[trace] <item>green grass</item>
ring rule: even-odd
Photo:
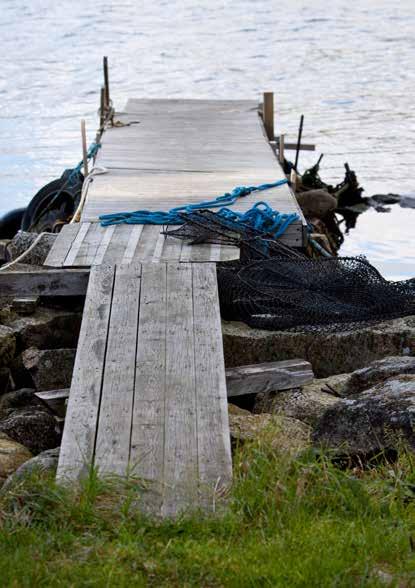
[[[35,477],[26,480],[11,492],[0,497],[0,587],[77,586],[137,587],[142,586],[265,587],[386,586],[411,586],[415,586],[415,468],[410,452],[402,452],[398,462],[363,471],[358,469],[342,471],[331,464],[327,458],[318,459],[310,452],[295,460],[267,449],[258,443],[241,449],[234,458],[235,479],[227,514],[219,518],[186,517],[174,522],[155,522],[142,516],[136,507],[137,491],[136,482],[99,481],[93,473],[78,491],[57,487],[53,480]]]

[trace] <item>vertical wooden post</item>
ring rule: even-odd
[[[294,192],[297,190],[298,184],[298,180],[297,171],[296,173],[295,169],[291,169],[290,180],[291,186]]]
[[[100,93],[100,130],[102,130],[104,126],[105,120],[105,89],[106,88],[102,87]]]
[[[105,97],[105,108],[108,109],[110,108],[110,97],[109,84],[108,63],[108,58],[104,55],[103,62],[104,79]]]
[[[87,149],[86,128],[85,121],[83,118],[81,121],[82,148],[83,154],[83,159],[84,176],[85,178],[88,174],[88,168]]]
[[[281,165],[284,165],[285,157],[285,152],[284,154],[285,148],[285,135],[283,134],[281,134],[279,138],[279,141],[278,158]]]
[[[269,141],[274,140],[274,96],[273,92],[265,92],[263,95],[263,117],[264,125],[267,135]]]

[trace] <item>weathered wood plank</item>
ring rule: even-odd
[[[124,475],[128,473],[131,431],[135,378],[135,362],[138,325],[141,273],[141,264],[118,265],[116,270],[110,322],[104,372],[95,454],[95,465],[100,473],[107,473]]]
[[[62,267],[68,252],[71,247],[73,242],[80,228],[80,223],[75,223],[71,224],[68,224],[64,226],[56,239],[43,265],[51,267]]]
[[[90,466],[93,460],[98,414],[101,396],[101,391],[113,288],[114,276],[115,271],[113,267],[95,266],[91,271],[77,351],[65,424],[58,466],[57,478],[61,480],[76,480],[88,474]]]
[[[232,466],[228,417],[225,373],[221,324],[215,264],[192,264],[193,282],[195,382],[199,479],[200,483],[199,490],[201,504],[210,510],[215,510],[217,494],[222,492],[230,484],[232,476]]]
[[[290,360],[242,366],[234,368],[230,368],[226,370],[227,393],[228,397],[282,390],[298,387],[311,383],[314,378],[312,367],[310,363],[301,359]]]
[[[162,508],[162,516],[174,516],[194,506],[198,499],[198,471],[195,376],[194,337],[192,284],[192,270],[190,264],[167,264],[167,302],[166,351],[166,367],[165,438],[164,489],[164,496]]]
[[[135,364],[136,368],[135,387],[130,456],[130,465],[132,473],[154,483],[152,488],[151,509],[154,513],[160,513],[162,502],[164,471],[164,446],[166,375],[166,337],[167,269],[166,264],[142,264],[142,274],[139,323],[136,358]]]
[[[75,260],[82,245],[84,239],[89,229],[91,223],[86,223],[84,222],[80,224],[79,230],[71,246],[68,250],[68,252],[63,264],[65,266],[70,266],[74,265]]]
[[[64,269],[51,269],[49,270],[29,272],[21,271],[8,271],[0,272],[0,290],[3,296],[75,296],[82,296],[86,294],[89,276],[89,270]]]

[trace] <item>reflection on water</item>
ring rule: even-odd
[[[345,160],[355,169],[367,195],[377,192],[415,192],[411,174],[415,166],[413,97],[414,93],[415,5],[413,0],[392,3],[387,0],[362,0],[352,6],[345,0],[324,1],[258,0],[205,0],[115,1],[99,0],[91,4],[75,0],[30,0],[2,0],[0,35],[3,60],[0,70],[0,213],[28,202],[37,189],[80,159],[79,120],[86,117],[92,141],[101,82],[101,61],[103,53],[110,57],[112,97],[119,108],[131,97],[257,98],[263,90],[275,90],[277,111],[276,131],[294,135],[301,112],[305,115],[305,140],[312,141],[326,154],[321,172],[326,181],[335,183],[342,178]],[[414,212],[394,207],[392,214],[382,215],[370,212],[362,216],[343,249],[344,253],[364,252],[390,276],[411,275],[415,254],[410,230]],[[301,155],[301,164],[306,168],[318,159],[311,153]]]

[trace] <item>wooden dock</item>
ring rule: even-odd
[[[143,507],[159,516],[174,516],[189,509],[215,510],[217,499],[231,481],[231,461],[225,372],[215,262],[239,257],[237,248],[214,245],[188,245],[179,240],[162,236],[158,226],[121,225],[103,229],[97,222],[100,214],[141,209],[166,210],[178,205],[212,198],[241,185],[256,185],[283,179],[283,172],[269,143],[256,104],[250,101],[130,100],[124,113],[115,115],[125,126],[114,126],[105,131],[96,165],[105,167],[107,173],[95,176],[89,187],[80,223],[67,225],[59,235],[44,265],[62,268],[91,267],[82,324],[68,406],[58,469],[58,479],[77,480],[87,474],[92,463],[103,474],[133,475],[145,481],[149,490],[143,494]],[[268,191],[260,197],[281,212],[297,212],[299,219],[281,239],[289,245],[303,246],[305,221],[289,187],[285,185]],[[252,194],[236,202],[235,210],[247,210],[258,200],[258,195]]]
[[[107,173],[95,176],[89,185],[81,222],[64,228],[45,263],[52,267],[81,267],[104,263],[127,263],[133,261],[221,261],[239,258],[239,248],[206,244],[191,246],[171,237],[165,238],[158,226],[127,225],[103,228],[98,223],[98,217],[103,214],[140,210],[168,210],[177,206],[211,199],[242,185],[248,186],[274,182],[285,177],[267,137],[257,103],[253,101],[191,100],[129,100],[123,113],[116,113],[116,121],[128,126],[109,127],[103,135],[95,166],[104,167]],[[306,222],[289,185],[268,190],[260,195],[254,193],[239,200],[232,208],[237,211],[247,211],[259,199],[267,201],[274,209],[284,213],[296,212],[300,219],[289,226],[280,241],[298,248],[304,244]]]

